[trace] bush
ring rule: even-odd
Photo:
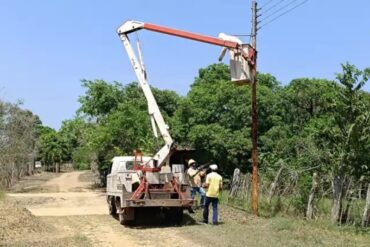
[[[87,163],[79,162],[81,163],[76,163],[74,164],[74,168],[78,170],[88,170],[90,169],[90,165]]]
[[[90,169],[91,153],[90,149],[87,147],[81,146],[83,147],[79,147],[73,152],[72,157],[74,165],[74,168],[80,170],[85,170]]]
[[[312,183],[312,177],[308,175],[304,175],[299,179],[298,184],[298,193],[293,197],[292,201],[292,205],[295,211],[302,215],[304,215],[307,207],[308,199]]]

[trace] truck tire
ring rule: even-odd
[[[135,209],[133,208],[128,208],[119,213],[119,223],[122,225],[134,225],[135,223]]]
[[[116,216],[117,214],[117,209],[115,204],[114,197],[110,198],[108,203],[109,211],[109,215]]]
[[[166,223],[176,224],[177,225],[181,225],[181,224],[183,220],[183,209],[181,208],[169,208],[171,209],[167,209],[165,213],[165,217]]]
[[[181,208],[175,208],[174,210],[173,208],[174,223],[178,225],[181,225],[183,220],[183,209]]]
[[[119,213],[119,223],[122,225],[126,225],[127,221],[126,221],[123,213]]]

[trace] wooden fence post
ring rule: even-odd
[[[282,172],[283,171],[285,167],[283,166],[281,166],[276,175],[272,184],[271,185],[271,186],[268,199],[268,203],[270,206],[272,198],[274,196],[278,183],[280,177]]]
[[[362,219],[362,225],[363,227],[367,227],[369,225],[370,211],[370,182],[368,185],[366,197],[366,205],[365,205],[363,214]]]
[[[306,216],[308,219],[312,219],[314,215],[313,210],[313,203],[315,196],[316,191],[318,184],[318,177],[317,173],[313,173],[312,181],[312,185],[309,196],[307,205]]]
[[[240,183],[240,169],[236,168],[234,171],[233,177],[230,190],[229,195],[231,197],[235,197],[236,195],[236,193]]]

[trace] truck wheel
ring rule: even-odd
[[[119,215],[119,222],[121,225],[125,225],[127,222],[125,219],[124,215],[125,214],[121,213]]]
[[[168,223],[179,225],[182,223],[183,217],[183,209],[181,208],[171,208],[166,211],[165,214],[165,218]]]
[[[108,205],[109,207],[109,215],[116,216],[117,214],[117,210],[114,200],[114,198],[111,198],[109,201]]]
[[[178,209],[174,209],[174,218],[175,224],[180,225],[182,223],[183,219],[183,209],[181,208],[176,208]]]
[[[122,225],[134,225],[135,221],[135,212],[133,208],[127,208],[122,211],[124,212],[120,212],[119,215],[119,223]]]

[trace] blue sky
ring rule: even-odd
[[[79,105],[77,98],[85,92],[80,85],[80,79],[101,79],[128,83],[136,79],[123,48],[115,32],[116,28],[126,20],[133,19],[215,36],[220,32],[231,34],[250,34],[251,0],[188,0],[184,1],[164,0],[137,0],[133,1],[115,0],[106,1],[90,0],[57,0],[53,1],[33,0],[0,0],[0,99],[15,102],[19,99],[24,100],[24,107],[39,115],[44,124],[58,129],[62,121],[73,117]],[[323,0],[309,0],[307,3],[261,29],[258,38],[259,62],[259,71],[273,74],[281,83],[286,84],[297,77],[309,77],[335,79],[335,72],[340,72],[340,63],[348,61],[363,69],[370,66],[370,1],[366,0],[349,1]],[[139,35],[151,85],[159,88],[175,90],[182,95],[186,94],[199,68],[217,61],[220,51],[218,47],[145,31],[140,31]],[[258,1],[260,7],[269,0]],[[365,88],[370,92],[370,82]],[[284,0],[288,3],[292,0]],[[266,17],[267,13],[260,18]]]

